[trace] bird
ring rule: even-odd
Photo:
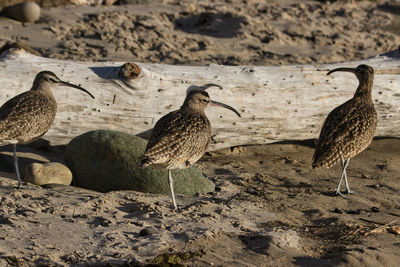
[[[375,109],[371,94],[373,86],[374,74],[374,69],[367,65],[363,64],[353,68],[337,68],[329,71],[327,75],[340,71],[354,73],[358,80],[359,84],[353,97],[330,112],[323,125],[319,136],[318,143],[313,157],[312,168],[317,169],[323,167],[328,168],[332,167],[337,161],[341,160],[342,172],[340,180],[336,190],[336,194],[345,197],[340,190],[341,184],[344,177],[347,195],[355,192],[350,189],[346,173],[346,169],[349,164],[350,159],[366,149],[372,141],[376,131],[377,123],[377,113]]]
[[[241,117],[240,113],[231,106],[211,100],[209,95],[205,90],[193,89],[188,92],[183,104],[179,109],[171,112],[160,118],[156,123],[148,142],[143,156],[140,163],[140,167],[146,167],[151,166],[157,168],[168,169],[168,179],[172,201],[175,210],[177,210],[173,185],[173,179],[171,173],[171,169],[179,169],[189,167],[200,159],[206,151],[211,139],[211,125],[205,113],[205,109],[210,105],[222,107],[229,109]]]
[[[31,89],[20,94],[10,99],[0,107],[0,145],[13,145],[13,150],[14,166],[18,181],[18,189],[22,186],[18,165],[18,158],[16,152],[16,145],[30,143],[38,139],[46,133],[50,128],[55,119],[57,108],[57,103],[52,93],[51,88],[58,86],[66,86],[78,89],[88,94],[94,99],[93,95],[85,89],[81,87],[61,80],[51,71],[41,71],[36,76],[33,82]]]

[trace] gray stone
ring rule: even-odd
[[[1,12],[1,14],[8,17],[19,21],[22,22],[34,23],[35,21],[39,19],[40,15],[40,6],[33,2],[25,2],[11,6],[5,7]]]
[[[33,163],[26,166],[23,172],[22,177],[23,180],[37,185],[54,184],[70,185],[72,180],[72,174],[70,170],[64,165],[60,163],[56,162],[51,162],[43,164],[37,163]]]
[[[167,170],[158,170],[150,167],[144,168],[139,168],[140,157],[143,155],[147,141],[139,137],[120,132],[100,130],[85,133],[75,138],[67,145],[65,159],[67,165],[73,173],[75,185],[81,187],[102,192],[106,192],[114,190],[132,190],[149,193],[164,194],[170,194],[169,190]],[[182,170],[172,170],[172,174],[174,179],[174,190],[176,194],[181,194],[191,196],[197,193],[207,193],[213,191],[215,187],[214,183],[202,175],[201,171],[194,167],[190,167]]]

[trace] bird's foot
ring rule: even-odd
[[[351,189],[345,191],[347,192],[345,193],[349,194],[358,195],[356,194],[358,193],[353,190],[349,190]]]
[[[18,186],[17,184],[16,189],[24,189],[26,187],[26,183],[22,182],[19,182],[18,180]]]
[[[336,192],[336,194],[341,196],[346,199],[347,199],[347,196],[343,195],[340,190],[337,189],[335,192]]]
[[[347,188],[345,192],[347,195],[354,194],[352,195],[357,195],[357,192],[356,192],[352,190],[347,190]],[[337,193],[335,194],[342,196],[344,198],[348,198],[348,197],[344,195],[341,191],[337,189],[335,192]]]

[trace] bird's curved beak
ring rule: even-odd
[[[94,100],[95,98],[90,92],[85,89],[81,87],[67,82],[61,81],[59,83],[60,86],[66,86],[75,88],[80,90],[86,93],[92,97]]]
[[[217,84],[211,83],[207,83],[209,84],[206,84],[202,86],[201,87],[202,90],[206,90],[211,87],[217,87],[221,89],[222,89],[222,86],[221,86]]]
[[[226,108],[232,111],[236,114],[239,116],[237,117],[241,117],[240,113],[237,110],[230,106],[226,104],[211,100],[210,99],[210,104],[213,106],[217,106],[221,107]]]
[[[355,70],[357,69],[353,68],[347,68],[341,67],[343,68],[338,68],[331,70],[326,74],[329,75],[334,72],[339,71],[350,72],[355,73]]]

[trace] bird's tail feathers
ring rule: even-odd
[[[319,162],[313,161],[312,166],[313,169],[320,169],[322,166],[323,165]]]
[[[152,162],[149,158],[143,157],[140,162],[139,165],[142,169],[143,168],[150,166],[152,163]]]

